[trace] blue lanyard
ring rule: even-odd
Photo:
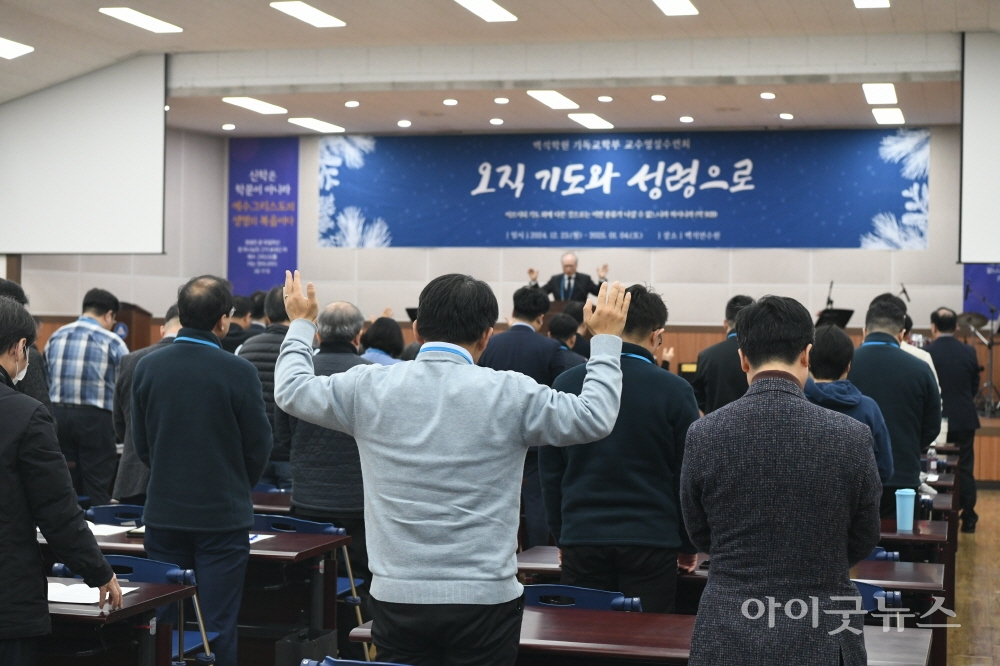
[[[209,341],[192,338],[185,336],[181,337],[176,337],[175,342],[181,341],[186,342],[190,342],[204,345],[209,346],[216,348],[221,348],[214,343]]]
[[[444,347],[433,347],[423,346],[419,353],[430,352],[445,352],[454,354],[461,357],[469,364],[473,364],[472,360],[465,354],[456,350]]]
[[[893,346],[898,346],[890,342],[878,341],[871,341],[869,342],[864,342],[861,346],[882,346],[886,345]]]
[[[646,357],[637,354],[627,353],[622,352],[621,356],[625,357],[629,357],[633,358],[638,359],[647,363],[652,364],[653,362]]]
[[[727,335],[727,339],[737,337],[737,333],[734,332]]]

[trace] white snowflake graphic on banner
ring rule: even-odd
[[[899,129],[897,133],[883,138],[878,153],[884,162],[898,164],[902,162],[901,176],[913,181],[912,185],[901,193],[906,200],[904,206],[907,212],[898,218],[893,212],[880,212],[872,218],[873,231],[861,236],[861,247],[865,249],[926,249],[929,214],[929,191],[927,181],[929,174],[930,144],[930,131],[925,129],[917,130]]]
[[[319,139],[319,215],[318,226],[320,247],[347,247],[351,248],[390,247],[392,238],[388,225],[381,217],[368,222],[358,206],[350,206],[341,211],[337,211],[334,189],[340,185],[340,172],[342,168],[359,169],[365,165],[365,155],[375,151],[376,139],[366,136],[329,136]]]

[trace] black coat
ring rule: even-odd
[[[243,344],[238,356],[251,362],[257,371],[266,407],[268,419],[271,425],[274,445],[271,454],[271,461],[289,461],[289,444],[288,433],[280,434],[275,429],[275,413],[278,409],[274,400],[274,370],[281,346],[289,327],[281,324],[270,324],[264,332],[254,335]]]
[[[257,326],[252,326],[246,329],[238,324],[231,323],[230,328],[226,336],[220,340],[223,350],[233,353],[250,338],[263,333],[265,329]]]
[[[552,276],[548,282],[540,286],[543,290],[552,295],[557,300],[573,300],[582,302],[587,300],[588,295],[598,295],[602,281],[594,282],[589,275],[580,273],[575,274],[573,280],[574,281],[572,293],[566,295],[564,284],[565,275],[561,273]]]
[[[698,355],[696,373],[693,382],[694,391],[700,410],[706,415],[742,397],[748,389],[747,377],[741,366],[738,353],[738,344],[735,333],[730,333],[725,340],[705,349]]]
[[[53,417],[53,424],[57,423],[55,419],[49,392],[48,372],[47,363],[43,354],[38,351],[34,344],[28,347],[29,367],[23,379],[16,385],[16,389],[22,393],[42,403]]]
[[[952,336],[947,335],[940,337],[925,347],[932,357],[940,384],[943,416],[949,419],[949,431],[966,431],[975,430],[980,427],[979,417],[975,407],[975,397],[979,390],[980,368],[975,349]]]
[[[514,325],[507,331],[493,336],[479,361],[479,365],[501,371],[515,371],[530,377],[540,384],[551,386],[555,379],[560,374],[571,367],[561,352],[561,345],[558,341],[538,333],[532,327],[525,325]]]
[[[861,347],[856,350],[848,378],[863,394],[875,400],[881,411],[888,428],[893,456],[894,474],[886,486],[897,488],[915,488],[919,487],[920,457],[923,451],[933,443],[941,429],[941,400],[934,374],[926,362],[900,349],[897,340],[889,334],[876,332],[868,335]]]
[[[849,576],[849,568],[870,553],[880,539],[879,509],[881,490],[869,427],[852,418],[811,404],[791,376],[783,372],[759,375],[744,397],[695,422],[688,430],[681,482],[681,500],[685,524],[692,543],[710,556],[709,576],[696,619],[689,662],[690,666],[771,666],[778,664],[821,666],[861,666],[867,663],[863,637],[846,630],[829,635],[842,625],[841,615],[827,615],[824,610],[855,609],[852,602],[833,602],[830,597],[859,595]],[[791,620],[781,608],[774,612],[775,626],[769,629],[768,613],[756,620],[747,619],[740,608],[751,598],[767,605],[770,596],[783,605],[795,598],[810,606],[803,620]],[[813,629],[811,597],[817,597],[818,627]],[[853,629],[862,629],[863,619],[855,614],[850,621]],[[792,612],[799,615],[802,607],[793,603]]]
[[[113,575],[85,521],[60,447],[49,411],[38,401],[16,391],[5,371],[0,368],[0,571],[4,572],[4,582],[0,592],[0,640],[32,637],[48,633],[51,629],[48,611],[46,572],[36,536],[36,524],[50,546],[57,560],[66,564],[93,588],[106,584]]]

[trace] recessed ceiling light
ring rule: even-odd
[[[184,31],[179,27],[127,7],[106,7],[104,8],[99,8],[99,12],[109,16],[155,33],[178,33]]]
[[[226,103],[238,106],[262,114],[282,114],[287,113],[287,109],[254,98],[246,97],[225,97],[221,100]]]
[[[691,123],[694,121],[693,117],[689,116],[683,116],[679,118],[680,122],[685,123]]]
[[[870,105],[885,104],[897,104],[897,98],[894,84],[890,83],[867,83],[862,86],[867,101]]]
[[[164,111],[169,111],[170,109],[169,105],[165,105],[164,107]]]
[[[898,108],[873,108],[872,111],[877,123],[883,125],[904,124],[905,120],[902,111]]]
[[[447,99],[443,100],[443,104],[447,106],[454,106],[458,104],[458,101],[454,99]]]
[[[794,118],[793,114],[789,113],[779,113],[779,118],[783,120],[790,120],[794,119]]]
[[[673,16],[696,15],[699,13],[696,7],[688,0],[653,0],[663,13],[668,16]]]
[[[661,102],[666,100],[665,96],[661,94],[655,94],[651,96],[651,100],[655,102]]]
[[[592,113],[571,113],[567,116],[572,120],[582,125],[588,129],[613,129],[614,125],[597,115]]]
[[[351,108],[355,108],[359,106],[361,104],[357,101],[352,100],[350,101],[345,102],[345,107]]]
[[[224,124],[223,126],[222,124],[222,129],[226,131],[230,131],[235,130],[235,125],[233,124]]]
[[[289,118],[287,122],[323,133],[340,133],[346,131],[343,127],[313,118],[307,117],[303,118]]]
[[[34,51],[33,47],[10,40],[0,38],[0,57],[10,60]]]
[[[579,105],[555,90],[528,90],[527,94],[549,107],[553,109],[578,109]]]
[[[494,118],[490,120],[490,124],[493,125],[502,125],[504,121],[502,119],[498,118]]]
[[[760,93],[760,98],[766,100],[772,100],[776,98],[775,94],[771,92],[764,92]]]
[[[613,101],[613,98],[610,96],[605,96],[600,96],[598,97],[598,101],[604,103],[608,103]]]
[[[502,7],[492,0],[454,0],[460,5],[481,18],[488,22],[504,22],[517,21],[517,17]]]
[[[339,27],[344,27],[346,23],[304,2],[297,0],[285,1],[271,2],[270,6],[275,9],[318,28]]]
[[[399,120],[397,123],[398,126],[402,128],[407,128],[411,126],[411,121],[407,120],[403,119],[405,120]]]
[[[890,8],[890,0],[854,0],[855,7],[860,9],[871,8]]]
[[[501,105],[509,103],[509,99],[504,97],[498,97],[494,99],[494,102]]]

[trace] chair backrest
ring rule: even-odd
[[[106,555],[105,558],[118,576],[120,582],[139,582],[169,584],[197,585],[194,569],[182,569],[176,565],[149,559],[118,555]],[[52,568],[52,576],[66,578],[77,577],[65,564],[55,564]]]
[[[897,608],[901,607],[901,592],[897,591],[886,591],[884,588],[855,580],[852,580],[858,590],[862,600],[862,608],[866,611],[870,612],[879,609],[879,599],[883,599],[883,608]]]
[[[133,524],[141,527],[144,511],[144,507],[140,505],[120,504],[90,507],[85,513],[87,520],[96,524],[117,525]]]
[[[254,531],[306,533],[313,534],[346,535],[346,529],[338,528],[329,523],[322,523],[284,516],[261,514],[254,514]]]
[[[525,605],[530,606],[540,606],[564,608],[576,608],[592,610],[615,610],[635,612],[642,612],[641,603],[639,597],[627,598],[620,592],[611,592],[565,585],[551,584],[525,585]],[[552,603],[544,600],[550,597],[560,597],[566,601],[562,603]]]
[[[400,664],[390,664],[386,662],[371,662],[337,659],[330,655],[321,661],[306,659],[301,660],[300,666],[400,666]]]
[[[876,546],[870,555],[864,559],[872,561],[900,561],[899,551],[887,551],[882,547]]]

